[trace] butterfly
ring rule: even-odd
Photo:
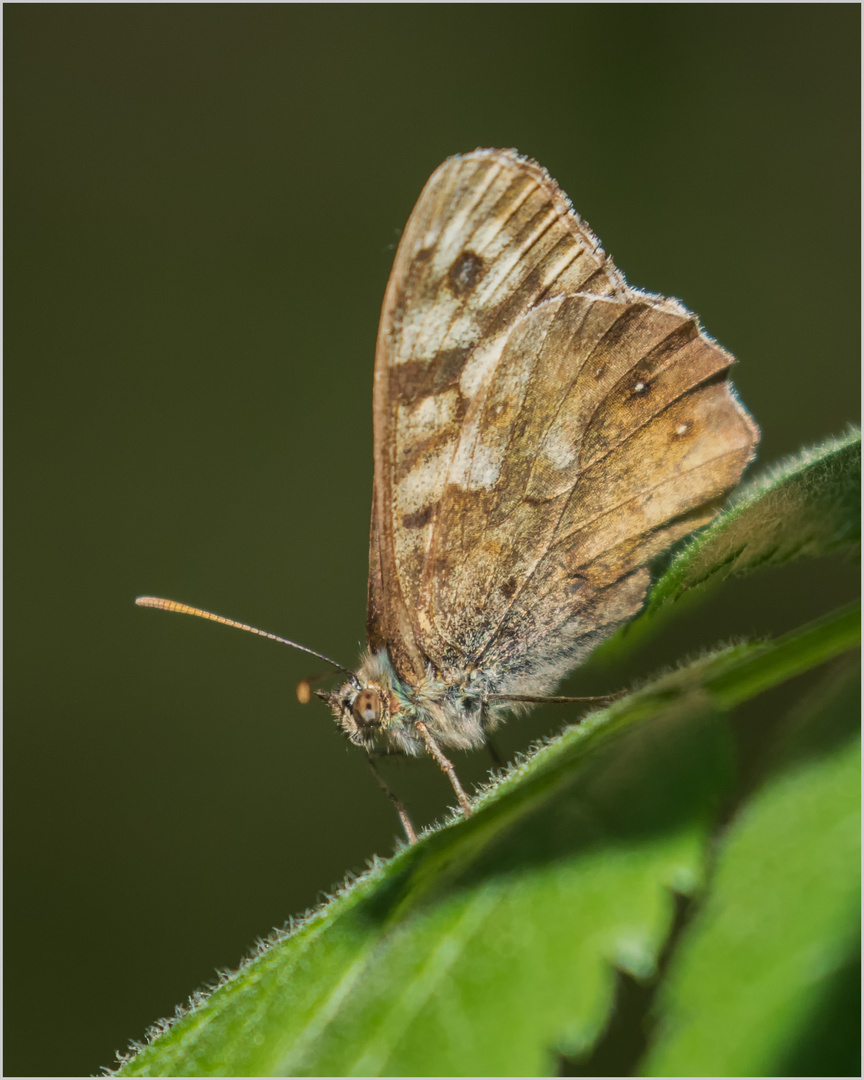
[[[651,560],[714,516],[754,453],[759,431],[727,380],[733,357],[704,333],[697,318],[678,301],[631,288],[545,169],[512,150],[484,149],[448,158],[429,178],[402,234],[385,294],[377,341],[373,382],[374,484],[370,537],[366,652],[356,672],[277,635],[263,634],[325,659],[348,676],[338,689],[321,693],[346,737],[369,753],[431,754],[449,778],[465,814],[472,806],[443,748],[480,748],[508,711],[551,699],[556,684],[644,604]],[[137,603],[183,611],[262,632],[189,606],[144,596]],[[375,773],[397,809],[409,840],[416,838],[405,808]]]

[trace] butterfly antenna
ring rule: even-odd
[[[192,615],[238,629],[287,645],[324,661],[348,675],[354,684],[360,686],[355,673],[323,654],[312,649],[285,638],[190,605],[166,599],[149,596],[140,596],[135,601],[137,606],[153,608]]]

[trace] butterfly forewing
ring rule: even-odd
[[[563,294],[588,284],[603,296],[623,292],[623,280],[599,248],[598,241],[572,212],[564,195],[541,168],[507,151],[483,151],[447,160],[430,178],[405,229],[387,288],[379,331],[374,383],[375,475],[367,632],[372,649],[387,645],[398,670],[407,677],[421,678],[428,658],[417,641],[419,598],[436,511],[469,406],[494,366],[513,324],[544,295]]]
[[[669,544],[710,518],[752,455],[757,431],[724,380],[732,358],[702,333],[694,317],[676,302],[630,290],[546,172],[509,151],[481,151],[445,162],[425,187],[402,238],[385,299],[375,369],[375,492],[370,550],[368,633],[371,648],[386,646],[398,671],[409,683],[421,679],[429,662],[448,679],[477,664],[494,670],[504,691],[542,693],[616,625],[639,609],[648,583],[646,563]]]

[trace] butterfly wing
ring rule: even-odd
[[[384,301],[377,345],[373,399],[375,439],[375,485],[371,531],[367,637],[373,651],[386,645],[397,670],[408,680],[420,679],[437,650],[426,638],[433,632],[421,594],[439,508],[466,414],[484,388],[514,324],[545,295],[563,295],[586,288],[601,295],[624,294],[624,281],[605,259],[596,239],[572,212],[568,201],[543,170],[512,152],[492,150],[450,158],[429,179],[402,235]]]
[[[470,464],[448,483],[433,541],[434,574],[428,579],[428,602],[445,648],[434,659],[445,671],[478,664],[496,675],[498,693],[544,693],[609,632],[640,609],[649,582],[647,563],[674,542],[712,518],[752,455],[756,429],[731,393],[726,375],[733,358],[700,333],[694,317],[656,306],[643,297],[621,301],[578,295],[542,305],[525,317],[506,346],[476,424],[477,435],[465,456]],[[480,611],[483,618],[471,620],[470,611]]]
[[[632,291],[543,169],[509,151],[492,150],[449,159],[430,178],[406,227],[387,289],[378,340],[374,384],[375,472],[367,629],[371,649],[386,646],[397,670],[409,683],[421,679],[429,662],[447,678],[475,665],[499,672],[502,692],[541,692],[568,670],[581,654],[641,605],[647,585],[646,563],[669,543],[714,515],[718,501],[737,480],[755,445],[755,429],[724,380],[732,358],[702,334],[694,318],[676,303]]]

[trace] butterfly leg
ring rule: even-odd
[[[409,844],[414,844],[418,839],[409,816],[401,800],[392,792],[384,779],[379,772],[371,755],[367,754],[367,760],[371,771],[377,783],[384,793],[394,804],[407,838]]]
[[[604,695],[572,697],[568,696],[547,696],[516,694],[488,694],[483,701],[487,702],[542,704],[574,704],[597,705],[603,702],[611,702],[627,696],[627,689],[616,692]]]
[[[471,812],[471,803],[460,782],[450,761],[443,753],[426,726],[422,721],[416,721],[415,726],[425,743],[427,750],[436,761],[441,769],[447,776],[450,781],[464,814],[468,816]]]
[[[505,762],[498,748],[495,744],[490,735],[484,731],[486,738],[485,746],[491,760],[494,768],[501,769],[505,768]]]

